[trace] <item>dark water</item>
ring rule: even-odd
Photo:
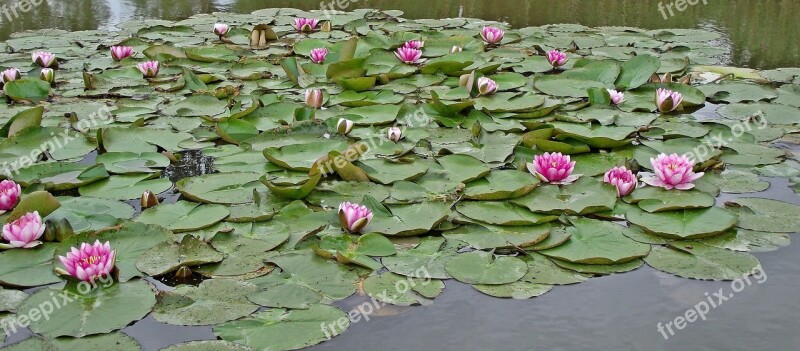
[[[19,10],[20,6],[11,6],[18,0],[0,0],[0,29],[0,40],[4,40],[12,33],[24,30],[55,27],[70,30],[113,29],[116,24],[133,19],[158,18],[172,20],[184,19],[194,14],[221,11],[248,13],[259,9],[273,7],[292,7],[305,10],[374,8],[403,10],[406,18],[444,18],[461,16],[506,21],[515,27],[534,26],[556,23],[578,23],[589,26],[630,26],[650,29],[671,28],[703,28],[719,32],[724,36],[721,42],[730,52],[729,65],[767,69],[771,68],[800,66],[800,27],[797,23],[797,15],[800,11],[800,0],[690,0],[697,5],[687,6],[680,11],[674,5],[677,0],[391,0],[291,0],[36,0],[40,5],[26,12]]]

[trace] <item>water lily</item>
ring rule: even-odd
[[[567,54],[556,49],[546,52],[547,61],[553,66],[554,69],[562,66],[568,62],[569,58]]]
[[[3,84],[4,84],[14,80],[16,80],[21,78],[21,74],[19,70],[15,68],[9,68],[0,73],[0,81],[1,79]]]
[[[316,48],[311,51],[310,56],[312,62],[316,63],[321,64],[325,61],[326,57],[329,53],[329,50],[326,48]]]
[[[534,157],[533,163],[527,163],[528,170],[538,178],[544,182],[555,184],[567,184],[573,182],[581,176],[572,174],[576,162],[570,160],[570,156],[559,153],[545,153]]]
[[[403,63],[410,64],[416,64],[421,62],[422,52],[421,50],[412,48],[401,47],[396,50],[395,54]]]
[[[323,105],[323,94],[321,90],[317,89],[307,89],[305,93],[305,102],[308,107],[315,109],[320,109]]]
[[[365,206],[363,206],[355,203],[345,202],[340,204],[338,214],[340,223],[343,229],[344,229],[350,233],[358,233],[369,224],[373,217],[373,213]]]
[[[12,222],[4,225],[2,229],[2,237],[10,243],[3,247],[20,248],[31,248],[42,244],[38,239],[42,236],[46,228],[39,213],[35,211],[27,214]]]
[[[633,172],[624,167],[615,167],[605,173],[603,182],[614,185],[617,189],[617,193],[619,197],[624,197],[631,193],[636,187],[638,182],[636,177]]]
[[[293,23],[294,28],[299,32],[309,33],[313,31],[317,26],[320,21],[316,19],[302,18],[296,18]]]
[[[462,52],[463,50],[463,48],[459,46],[454,46],[450,49],[449,53],[453,53]]]
[[[679,108],[683,100],[682,94],[671,90],[659,88],[656,92],[656,96],[655,100],[659,111],[663,113],[668,113],[673,111]]]
[[[50,68],[42,68],[40,74],[40,79],[49,83],[53,83],[55,78],[54,74],[54,70]]]
[[[478,90],[480,95],[490,95],[496,92],[498,87],[497,83],[493,80],[487,77],[482,77],[478,79]]]
[[[421,49],[423,48],[425,43],[424,41],[417,40],[414,40],[404,43],[403,47],[408,48],[417,49]]]
[[[10,180],[3,180],[0,184],[0,215],[14,208],[15,204],[16,205],[21,193],[21,189],[20,185]]]
[[[220,39],[226,35],[230,30],[230,28],[228,24],[222,23],[216,23],[213,28],[213,33],[219,37],[220,37]]]
[[[150,191],[144,191],[142,195],[140,200],[141,206],[144,209],[156,206],[160,204],[160,202],[158,198],[155,194]]]
[[[655,173],[643,173],[642,181],[647,184],[652,186],[661,187],[668,190],[674,189],[683,190],[688,190],[694,188],[693,182],[703,176],[704,172],[696,173],[693,170],[694,162],[685,155],[679,155],[675,153],[668,155],[663,153],[658,155],[655,159],[650,159],[652,167]]]
[[[138,68],[145,78],[155,78],[159,71],[159,61],[147,61],[142,63],[138,64]]]
[[[402,138],[402,130],[398,127],[392,127],[388,129],[387,134],[387,138],[392,141],[396,143],[400,141]]]
[[[133,52],[133,47],[129,46],[112,46],[110,49],[111,54],[112,58],[116,61],[120,61],[128,57],[132,56]]]
[[[109,242],[102,243],[98,240],[93,244],[82,243],[80,248],[73,247],[66,257],[62,256],[58,257],[68,274],[79,280],[87,282],[92,282],[96,279],[110,275],[114,268],[116,257],[116,251],[112,250]]]
[[[624,102],[624,93],[618,91],[613,89],[607,89],[609,94],[611,98],[611,103],[614,105],[618,105]]]
[[[339,118],[337,125],[337,130],[340,134],[345,135],[349,134],[352,129],[354,126],[354,122],[351,120],[343,118]]]
[[[44,51],[32,52],[32,61],[37,64],[41,67],[46,68],[52,67],[56,63],[56,59],[55,55],[49,52]]]
[[[493,45],[497,44],[501,42],[504,36],[505,32],[499,28],[487,26],[483,28],[480,34],[481,38],[488,44]]]

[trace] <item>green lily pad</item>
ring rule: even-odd
[[[145,210],[137,217],[134,220],[141,223],[158,225],[171,230],[176,233],[190,231],[205,228],[223,220],[229,216],[230,212],[225,206],[212,204],[205,205],[181,200],[173,204],[162,204]]]
[[[750,274],[761,264],[757,258],[748,253],[737,252],[710,246],[697,242],[689,243],[673,244],[667,247],[654,247],[650,255],[645,258],[646,263],[656,269],[687,278],[706,280],[734,280]]]
[[[250,283],[224,279],[212,279],[204,281],[197,287],[185,285],[177,287],[175,290],[163,293],[159,297],[158,302],[153,308],[153,317],[159,322],[176,325],[187,325],[191,326],[217,324],[241,318],[249,315],[257,310],[258,306],[246,300],[246,296],[257,291],[257,287]]]
[[[480,251],[475,252],[460,254],[452,258],[446,262],[445,267],[447,273],[457,280],[469,284],[497,285],[515,282],[522,278],[527,272],[527,266],[524,261],[514,257],[501,256],[497,257],[491,253]]]

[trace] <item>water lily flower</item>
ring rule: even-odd
[[[352,129],[354,126],[354,122],[351,120],[343,118],[339,118],[337,125],[337,130],[340,134],[345,135],[349,134]]]
[[[327,55],[329,54],[329,50],[326,48],[316,48],[311,51],[310,57],[313,63],[322,64],[325,60]]]
[[[414,40],[404,43],[403,47],[408,48],[417,49],[421,49],[423,48],[425,43],[424,41],[417,40]]]
[[[302,18],[294,19],[293,25],[295,29],[299,32],[309,33],[313,31],[317,26],[320,21],[316,19]]]
[[[213,33],[219,37],[220,37],[220,39],[226,35],[230,30],[230,28],[228,24],[222,23],[216,23],[213,28]]]
[[[12,209],[16,205],[21,193],[21,189],[20,185],[11,180],[3,180],[0,184],[0,215]]]
[[[49,83],[53,83],[55,78],[54,74],[54,70],[50,68],[42,68],[40,74],[40,79]]]
[[[340,223],[343,229],[347,230],[350,233],[358,233],[369,224],[373,217],[373,213],[365,206],[363,206],[355,203],[345,202],[340,204],[338,214]]]
[[[421,62],[422,52],[421,50],[412,48],[402,47],[396,50],[395,54],[403,63],[410,64],[416,64]]]
[[[553,66],[554,69],[562,66],[568,62],[569,58],[566,53],[562,52],[556,49],[546,52],[547,61]]]
[[[624,93],[618,91],[613,89],[607,89],[609,94],[611,98],[611,103],[614,105],[618,105],[624,102]]]
[[[463,48],[459,46],[454,46],[450,49],[449,53],[453,53],[462,52],[463,50]]]
[[[402,130],[398,127],[392,127],[388,129],[387,134],[387,138],[392,141],[396,143],[400,141],[402,138]]]
[[[66,257],[62,256],[58,257],[65,268],[67,273],[79,280],[90,283],[97,279],[110,275],[114,268],[116,257],[116,251],[112,250],[109,242],[102,243],[98,240],[93,244],[82,243],[80,248],[73,247]]]
[[[620,198],[628,195],[636,188],[638,182],[636,177],[633,172],[624,167],[615,167],[605,173],[603,182],[614,185],[617,189],[617,193]]]
[[[133,47],[129,46],[112,46],[110,49],[111,54],[112,58],[116,61],[120,61],[126,58],[131,56],[133,53]]]
[[[488,26],[483,28],[480,34],[481,38],[488,44],[493,45],[497,44],[501,42],[504,36],[504,31],[500,29],[495,27],[490,27]]]
[[[15,68],[11,68],[4,70],[0,75],[0,79],[2,82],[4,84],[14,80],[16,80],[21,78],[21,74],[19,70]]]
[[[138,64],[138,68],[145,78],[155,78],[159,71],[159,61],[149,61]]]
[[[49,52],[44,51],[32,52],[32,61],[37,64],[41,67],[46,68],[52,67],[56,63],[56,59],[55,55]]]
[[[37,211],[27,214],[12,222],[4,225],[2,229],[2,237],[9,242],[9,246],[13,248],[32,248],[41,244],[38,240],[43,234],[46,228],[39,213]]]
[[[643,172],[642,182],[652,186],[661,187],[668,190],[674,189],[683,190],[688,190],[694,188],[693,182],[703,176],[704,172],[696,173],[693,170],[694,162],[685,155],[679,155],[675,153],[668,155],[663,153],[658,155],[655,159],[650,159],[652,167],[655,173]]]
[[[321,90],[317,89],[307,89],[305,93],[305,102],[308,107],[315,109],[320,109],[323,105],[323,94]]]
[[[568,184],[578,179],[581,175],[571,175],[575,166],[576,162],[570,160],[570,156],[559,153],[545,153],[534,157],[533,163],[527,163],[528,170],[538,178],[544,182],[555,184]]]
[[[478,79],[478,90],[480,95],[489,95],[493,94],[497,91],[498,87],[497,83],[493,80],[487,77],[482,77]]]
[[[664,113],[668,113],[673,111],[679,108],[681,104],[683,99],[682,94],[671,90],[659,88],[656,92],[656,104],[660,112]]]
[[[156,206],[160,204],[160,202],[155,194],[150,191],[144,191],[142,195],[140,200],[141,206],[144,209]]]

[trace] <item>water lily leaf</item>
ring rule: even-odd
[[[539,251],[543,255],[574,263],[607,265],[625,263],[646,256],[650,250],[650,245],[644,244],[631,240],[622,233],[627,228],[613,223],[576,217],[571,217],[570,221],[574,227],[567,227],[566,231],[571,235],[570,239],[562,245],[551,249]]]
[[[800,227],[800,206],[775,200],[758,198],[739,198],[726,203],[726,207],[731,210],[739,216],[739,221],[736,225],[741,228],[758,231],[789,233],[797,232]]]
[[[343,202],[351,202],[355,199],[361,199],[368,195],[379,201],[383,201],[389,197],[389,188],[378,184],[363,182],[352,182],[332,181],[321,183],[305,200],[311,204],[327,208],[337,208]]]
[[[3,90],[10,99],[17,102],[28,101],[35,103],[48,99],[50,92],[50,85],[48,82],[37,79],[32,79],[25,78],[5,83]]]
[[[259,350],[273,350],[278,351],[299,349],[320,343],[345,331],[349,326],[349,321],[346,314],[337,307],[333,306],[317,304],[303,310],[289,310],[277,308],[258,313],[248,318],[219,325],[213,328],[215,334],[224,340],[244,345]],[[341,319],[344,323],[338,323]]]
[[[176,271],[179,267],[189,267],[204,264],[220,262],[224,259],[223,254],[215,250],[208,244],[200,240],[190,236],[186,236],[180,243],[160,243],[148,250],[139,257],[136,263],[137,269],[151,276],[157,276]]]
[[[616,87],[621,90],[628,90],[635,89],[649,82],[650,79],[654,73],[656,73],[661,66],[661,60],[654,56],[650,55],[638,55],[622,64],[620,74],[615,83]]]
[[[557,265],[549,258],[541,254],[534,252],[529,252],[528,255],[519,257],[528,264],[528,271],[524,277],[519,280],[523,282],[546,285],[569,285],[583,282],[589,279],[589,276],[577,273],[573,270],[563,268]]]
[[[15,311],[20,304],[28,297],[28,294],[22,291],[16,290],[2,289],[4,288],[0,287],[0,312],[11,312]]]
[[[789,234],[783,233],[772,233],[753,231],[742,229],[737,229],[725,234],[701,240],[703,244],[729,250],[747,252],[765,252],[774,251],[791,244]]]
[[[457,280],[465,283],[472,284],[496,285],[510,283],[520,280],[527,272],[527,266],[525,262],[515,257],[500,256],[498,257],[491,253],[480,251],[476,251],[457,255],[446,262],[445,267],[447,273]]]
[[[442,238],[432,237],[423,237],[417,247],[406,250],[400,251],[394,256],[386,257],[381,260],[384,265],[390,272],[410,277],[418,278],[449,279],[450,277],[444,268],[447,261],[456,255],[455,250],[449,250],[442,247],[446,241]]]
[[[51,287],[40,290],[32,295],[19,307],[24,310],[33,310],[42,304],[52,300],[54,294],[64,294],[74,301],[62,303],[61,308],[56,309],[47,319],[43,318],[36,321],[31,320],[30,329],[36,333],[52,338],[63,336],[81,337],[89,335],[108,333],[125,327],[130,323],[141,319],[148,313],[156,301],[154,291],[144,280],[135,280],[130,282],[105,285],[98,283],[98,287],[86,294],[81,294],[75,283],[70,283],[64,288]]]
[[[485,225],[464,225],[452,230],[446,232],[442,235],[449,240],[456,240],[468,243],[470,246],[480,250],[498,248],[517,247],[534,245],[542,241],[549,235],[550,225],[545,224],[534,226],[520,226],[510,227],[492,226],[487,224]]]
[[[388,185],[401,180],[411,181],[424,175],[429,170],[429,164],[424,162],[396,163],[388,161],[384,159],[373,159],[369,160],[362,160],[354,164],[364,171],[370,180],[378,183]]]
[[[167,130],[152,128],[124,128],[111,127],[103,129],[101,134],[102,138],[102,148],[107,152],[131,152],[135,153],[152,152],[157,152],[159,147],[169,151],[183,151],[185,148],[181,146],[184,141],[192,140],[192,135],[185,132],[174,132]]]
[[[424,202],[419,204],[407,205],[396,205],[388,206],[391,212],[391,216],[379,213],[375,213],[372,221],[364,230],[368,232],[374,232],[390,236],[413,236],[423,234],[428,232],[434,228],[450,214],[450,205],[439,202]]]
[[[252,351],[252,349],[246,346],[237,344],[230,342],[218,340],[214,340],[212,341],[196,341],[173,345],[162,350],[165,351]]]
[[[62,206],[56,197],[45,191],[36,191],[22,197],[22,198],[12,211],[5,217],[5,222],[10,223],[18,219],[28,213],[36,211],[40,216],[45,217],[49,215]]]
[[[761,85],[751,84],[740,82],[728,82],[719,84],[708,84],[698,87],[708,98],[712,102],[721,102],[736,103],[750,101],[772,100],[778,96],[774,88]]]
[[[356,290],[356,281],[359,279],[355,272],[346,266],[319,257],[313,253],[309,252],[289,253],[271,258],[269,261],[277,265],[285,272],[301,282],[306,286],[320,293],[326,297],[335,300],[343,299],[353,294]]]
[[[667,247],[656,246],[645,259],[648,265],[665,272],[688,278],[704,280],[734,280],[750,274],[760,265],[759,259],[749,253],[735,252],[710,246],[697,242],[673,244]]]
[[[42,116],[44,112],[44,107],[40,106],[22,111],[11,117],[1,129],[0,127],[0,136],[5,137],[11,137],[15,135],[20,131],[28,127],[37,127],[41,126]]]
[[[235,172],[231,173],[209,174],[196,177],[185,178],[175,183],[175,186],[185,198],[204,203],[227,204],[240,204],[253,201],[253,191],[266,190],[259,180],[261,176],[259,173],[245,172]]]
[[[37,247],[30,249],[7,250],[0,252],[0,281],[3,285],[25,287],[32,287],[60,282],[62,280],[53,271],[53,261],[56,244],[46,243]]]
[[[145,210],[137,217],[134,220],[141,223],[158,225],[171,230],[176,233],[190,231],[205,228],[223,220],[230,214],[229,210],[224,205],[203,205],[196,203],[181,200],[173,204],[162,204]]]
[[[490,173],[490,168],[482,162],[474,157],[467,155],[461,155],[455,154],[453,155],[449,155],[438,158],[437,161],[447,173],[447,178],[455,182],[466,183],[482,178]]]
[[[759,116],[767,121],[771,125],[785,125],[798,123],[797,117],[798,109],[794,107],[764,102],[759,102],[755,103],[736,103],[724,105],[716,111],[722,117],[738,121],[755,116]]]
[[[770,183],[759,179],[757,175],[750,172],[731,169],[727,169],[718,174],[713,172],[706,173],[704,176],[704,180],[717,186],[723,193],[745,193],[760,192],[766,190],[770,187]]]
[[[738,217],[734,212],[716,207],[701,209],[691,209],[652,213],[645,212],[633,206],[626,214],[628,221],[641,227],[650,233],[668,238],[681,239],[693,239],[709,237],[723,233],[732,228],[737,222]]]
[[[559,217],[548,215],[543,215],[531,212],[524,208],[504,201],[465,201],[457,203],[457,211],[461,214],[473,220],[479,221],[484,223],[503,226],[528,226],[541,224],[554,221]]]
[[[683,191],[677,190],[668,190],[658,187],[645,187],[636,190],[624,199],[627,203],[637,204],[642,209],[648,212],[661,212],[685,209],[695,209],[712,207],[715,203],[715,198],[707,193],[696,190]]]
[[[641,259],[636,259],[625,263],[604,265],[596,264],[588,264],[576,263],[555,259],[551,259],[551,261],[560,267],[574,271],[582,274],[597,275],[605,275],[628,272],[635,270],[644,265],[644,261]]]
[[[141,350],[141,346],[137,340],[121,332],[113,332],[115,333],[89,336],[78,338],[66,338],[46,339],[34,336],[21,342],[5,348],[5,349],[15,351],[31,351],[35,350],[56,351],[65,351],[79,349],[100,349],[109,345],[114,345],[116,350],[125,351],[134,351]]]
[[[444,284],[441,280],[431,279],[417,279],[403,276],[388,272],[378,275],[373,275],[364,280],[363,285],[364,292],[369,296],[380,302],[401,306],[422,305],[430,303],[430,300],[440,294],[444,289]]]
[[[288,235],[282,239],[278,234],[274,236],[276,240],[263,240],[250,238],[245,236],[228,233],[217,233],[211,242],[211,246],[216,250],[225,255],[225,259],[221,263],[210,264],[199,267],[196,271],[204,275],[216,277],[226,276],[238,276],[257,271],[265,267],[263,259],[266,252],[275,248],[284,242]]]
[[[153,308],[153,317],[158,321],[166,324],[195,326],[202,325],[217,324],[245,317],[258,310],[258,306],[246,300],[246,296],[257,291],[257,287],[251,283],[225,279],[212,279],[203,281],[199,286],[182,285],[171,291],[159,294],[158,302]]]
[[[156,168],[165,168],[170,165],[170,160],[164,155],[160,153],[154,152],[137,153],[133,152],[109,152],[97,156],[96,162],[104,165],[106,170],[112,173],[120,174],[137,173],[148,173],[157,172]]]
[[[475,289],[487,295],[503,298],[523,299],[527,299],[540,296],[552,290],[553,286],[551,285],[531,283],[520,280],[520,281],[507,284],[497,285],[472,285]]]
[[[534,176],[528,172],[523,172],[515,170],[500,170],[489,173],[486,178],[467,183],[464,193],[465,198],[477,200],[500,200],[518,198],[526,195],[532,191],[539,185],[540,181]]]
[[[614,208],[617,197],[616,188],[588,177],[582,177],[572,184],[563,186],[550,185],[541,186],[526,196],[511,200],[512,203],[525,207],[534,212],[553,214],[560,214],[565,212],[569,214],[585,214],[602,211],[609,211]]]
[[[277,308],[307,309],[316,304],[320,303],[325,297],[322,293],[312,288],[307,286],[304,282],[289,274],[274,271],[265,276],[248,281],[258,286],[261,290],[248,296],[248,300],[262,306]]]
[[[609,84],[592,80],[563,77],[560,75],[546,75],[534,79],[534,85],[536,89],[548,95],[560,97],[588,98],[587,89],[592,88],[605,89],[613,87]]]
[[[81,196],[88,196],[107,199],[118,200],[127,200],[140,198],[143,192],[148,191],[156,194],[164,192],[172,187],[171,181],[167,178],[158,178],[159,174],[156,173],[152,174],[135,174],[115,175],[80,187],[79,192]]]
[[[338,139],[330,139],[330,140],[288,145],[278,148],[273,147],[265,149],[263,152],[265,157],[271,162],[284,168],[291,170],[309,172],[314,165],[316,161],[322,156],[333,150],[342,150],[346,149],[348,145],[343,141]]]

